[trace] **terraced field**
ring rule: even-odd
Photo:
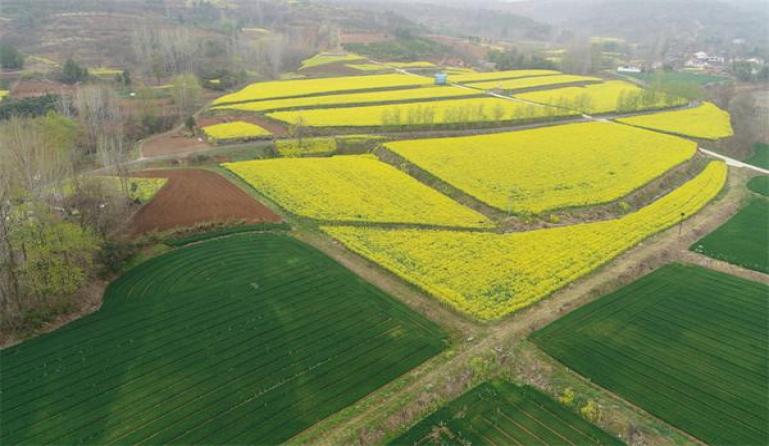
[[[438,99],[457,97],[479,96],[483,93],[450,86],[429,86],[431,87],[411,88],[399,90],[369,92],[363,93],[335,94],[330,95],[259,101],[219,106],[213,110],[234,110],[254,112],[261,112],[290,109],[327,107],[353,104],[388,103],[394,103],[408,101]]]
[[[267,137],[271,135],[269,131],[258,125],[242,121],[235,121],[211,125],[202,128],[202,130],[211,140],[220,141],[244,139],[248,139],[262,137]]]
[[[458,310],[482,320],[498,319],[538,301],[599,267],[653,234],[679,223],[683,216],[692,216],[717,195],[725,183],[727,170],[722,162],[711,162],[701,174],[672,192],[640,210],[618,219],[524,232],[501,234],[484,232],[408,229],[387,229],[370,227],[334,226],[322,228],[353,251],[379,264]]]
[[[339,77],[261,82],[251,84],[237,92],[219,97],[214,101],[214,105],[263,100],[335,93],[342,93],[365,90],[390,89],[424,86],[434,83],[432,78],[411,76],[402,74],[385,74],[381,75]]]
[[[584,113],[591,113],[595,114],[621,111],[625,112],[661,108],[686,104],[687,100],[659,93],[655,94],[629,83],[621,81],[609,81],[599,84],[595,84],[582,87],[565,87],[517,94],[513,95],[517,98],[538,103],[578,110]]]
[[[238,235],[204,242],[157,257],[131,270],[109,287],[102,309],[53,332],[0,352],[2,403],[0,433],[3,444],[279,444],[323,418],[348,405],[443,350],[443,333],[438,327],[377,290],[325,256],[285,235]]]
[[[750,269],[769,274],[769,229],[766,225],[769,221],[769,201],[761,198],[756,198],[728,221],[713,232],[697,242],[690,249],[716,259],[721,260]]]
[[[394,445],[427,445],[431,444],[450,445],[532,445],[537,444],[585,446],[590,445],[623,445],[621,442],[557,403],[532,387],[520,387],[502,380],[494,380],[480,385],[444,406],[389,444]]]
[[[619,199],[693,156],[696,150],[696,144],[683,139],[611,123],[592,122],[557,126],[512,132],[452,138],[424,139],[389,143],[385,146],[423,169],[483,202],[502,210],[518,213],[537,213],[560,208],[598,204]]]
[[[471,227],[482,227],[491,226],[491,222],[484,216],[457,203],[395,168],[368,155],[351,156],[324,158],[289,158],[240,162],[224,164],[226,168],[242,178],[260,192],[294,214],[320,220],[336,222],[345,221],[360,222],[403,223]]]
[[[324,108],[290,111],[279,111],[266,114],[271,118],[291,124],[301,121],[307,126],[320,127],[368,127],[391,126],[420,126],[429,127],[434,125],[494,122],[516,122],[566,116],[574,116],[576,112],[544,106],[539,106],[490,97],[455,99],[353,107],[341,107],[330,110]]]
[[[639,406],[652,414],[710,444],[765,444],[769,435],[769,348],[766,341],[769,337],[769,286],[697,267],[674,264],[665,267],[589,305],[578,309],[532,335],[532,340],[552,356],[589,379]]]
[[[530,69],[532,70],[512,70],[477,73],[470,73],[451,75],[449,79],[452,82],[467,84],[478,82],[493,81],[529,77],[553,75],[558,75],[562,73],[554,70]]]
[[[564,84],[569,84],[593,82],[596,83],[602,82],[602,79],[594,77],[571,75],[553,75],[549,76],[530,77],[504,80],[498,80],[483,82],[477,82],[470,84],[471,87],[481,89],[497,89],[509,91],[518,90],[536,87],[553,86]]]
[[[680,135],[713,140],[733,136],[729,113],[720,109],[710,102],[705,102],[694,108],[649,114],[618,119],[618,122],[654,130],[659,130]]]
[[[325,65],[342,63],[346,62],[365,61],[365,57],[352,53],[344,54],[324,53],[320,53],[312,57],[304,60],[303,60],[299,69],[301,70]]]

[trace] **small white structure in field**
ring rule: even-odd
[[[642,71],[640,67],[626,65],[624,66],[618,66],[615,70],[619,73],[641,73]]]

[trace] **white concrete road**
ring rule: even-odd
[[[725,161],[727,165],[736,167],[745,168],[758,172],[762,174],[769,175],[769,170],[765,169],[749,164],[743,162],[723,155],[700,147],[699,151],[706,155],[720,159]]]

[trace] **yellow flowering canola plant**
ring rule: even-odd
[[[636,126],[688,136],[713,140],[733,136],[733,130],[731,126],[729,113],[720,109],[715,105],[709,102],[705,102],[696,107],[680,110],[664,112],[618,119],[616,121]]]
[[[642,209],[618,219],[563,227],[508,234],[443,230],[389,229],[343,226],[329,226],[322,229],[339,240],[350,249],[380,264],[406,280],[415,284],[458,310],[482,320],[497,319],[536,302],[571,282],[587,274],[648,237],[674,225],[697,212],[719,193],[725,183],[727,170],[723,162],[711,162],[702,173],[679,188]]]
[[[331,110],[327,109],[312,109],[269,113],[268,117],[293,124],[302,119],[304,125],[319,127],[371,127],[392,125],[399,126],[412,126],[419,125],[428,126],[436,124],[453,124],[540,119],[549,117],[574,115],[576,112],[544,106],[528,104],[490,97],[453,99],[436,101],[335,108]]]
[[[310,79],[301,79],[261,82],[250,84],[237,92],[219,97],[214,101],[214,105],[261,100],[304,96],[347,92],[359,90],[371,90],[387,88],[412,87],[432,84],[434,80],[428,77],[420,77],[401,74],[384,74],[380,75],[338,77]]]
[[[451,82],[464,83],[480,82],[507,79],[538,76],[554,75],[563,74],[557,71],[553,70],[531,69],[533,70],[515,70],[488,72],[476,73],[470,73],[454,75],[450,75],[449,79]]]
[[[538,213],[559,208],[592,205],[616,200],[649,182],[671,168],[691,158],[696,153],[696,144],[684,139],[608,122],[590,122],[555,126],[528,130],[462,137],[412,140],[387,143],[386,147],[457,188],[498,209],[518,213]]]
[[[207,136],[216,140],[240,139],[244,139],[267,136],[272,134],[267,130],[258,125],[242,121],[229,122],[211,125],[201,128]]]
[[[156,194],[167,182],[167,178],[151,178],[131,177],[127,179],[127,184],[129,196],[132,200],[136,200],[142,203],[149,202]],[[110,177],[115,181],[119,183],[119,179],[114,177]]]
[[[323,158],[287,158],[251,161],[223,164],[226,168],[238,175],[260,192],[292,213],[319,220],[337,221],[406,223],[470,227],[485,227],[493,224],[482,215],[457,203],[393,167],[369,155],[325,157]]]
[[[531,77],[493,81],[481,82],[469,84],[470,87],[482,89],[490,89],[513,90],[545,86],[574,83],[583,82],[601,82],[601,78],[573,75],[555,75],[551,76],[547,76]]]
[[[129,177],[125,179],[129,198],[143,203],[149,202],[156,194],[167,182],[166,178]],[[116,193],[122,193],[122,189],[123,185],[120,178],[113,176],[94,176],[85,178],[81,181],[94,181],[112,189]],[[69,196],[75,193],[73,182],[69,182],[64,185],[62,191],[64,195]]]
[[[667,107],[685,104],[685,99],[650,90],[645,90],[627,82],[619,81],[609,81],[604,83],[589,85],[582,87],[565,87],[517,94],[513,96],[520,99],[538,103],[569,108],[586,113],[606,113],[615,111],[626,112]]]
[[[295,108],[310,108],[325,105],[357,104],[394,102],[421,99],[432,99],[462,96],[480,95],[484,93],[451,86],[443,86],[435,87],[427,87],[359,93],[341,94],[258,101],[213,107],[214,110],[229,109],[259,112]]]

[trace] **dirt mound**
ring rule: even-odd
[[[207,223],[234,221],[241,221],[245,223],[280,222],[280,217],[223,177],[213,172],[196,169],[180,170],[145,171],[132,174],[132,176],[169,178],[168,182],[157,194],[153,200],[138,211],[131,222],[129,231],[133,236],[154,231],[164,231]]]

